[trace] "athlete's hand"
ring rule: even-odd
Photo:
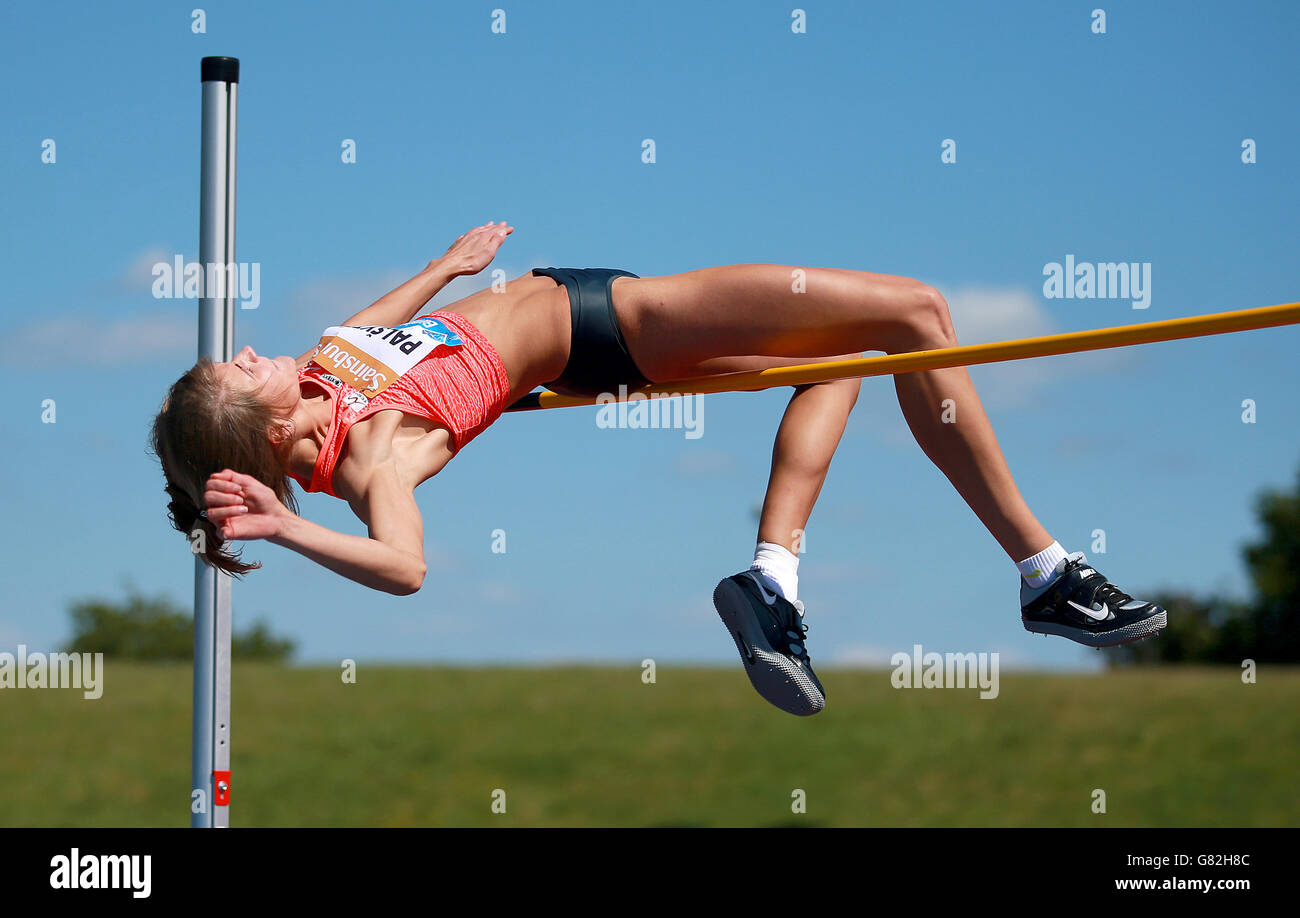
[[[279,534],[284,520],[293,517],[293,513],[278,500],[271,488],[251,476],[226,469],[209,476],[204,495],[207,519],[219,529],[224,540],[268,539]]]
[[[497,223],[495,221],[472,229],[463,234],[451,245],[443,259],[444,263],[451,265],[456,275],[468,275],[477,274],[489,265],[505,239],[515,229],[504,222]]]

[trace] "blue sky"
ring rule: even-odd
[[[205,35],[191,33],[190,4],[6,4],[0,16],[3,85],[3,315],[5,594],[0,610],[0,649],[53,647],[68,635],[67,603],[134,587],[190,603],[193,569],[184,539],[165,524],[161,473],[143,447],[166,386],[194,361],[194,301],[153,299],[148,268],[156,261],[197,257],[199,58],[219,53],[240,57],[238,258],[261,263],[262,306],[238,315],[237,340],[264,352],[298,354],[332,325],[415,272],[469,226],[504,218],[518,227],[497,259],[511,277],[542,264],[607,265],[650,276],[743,261],[835,266],[917,276],[946,292],[963,343],[1107,326],[1297,300],[1297,6],[1287,3],[1107,3],[1106,35],[1091,32],[1090,3],[809,3],[807,34],[792,34],[789,3],[526,3],[507,6],[506,35],[491,33],[491,3],[207,3]],[[420,594],[402,599],[368,591],[273,545],[248,546],[266,566],[236,587],[236,627],[261,619],[299,640],[302,660],[731,662],[735,653],[708,600],[715,581],[749,565],[773,434],[789,390],[708,398],[700,440],[672,430],[598,430],[589,408],[505,417],[420,491],[431,571]],[[1156,587],[1244,592],[1239,545],[1257,534],[1251,503],[1261,488],[1291,486],[1300,462],[1299,329],[1285,328],[972,370],[1020,487],[1041,520],[1069,550],[1089,550],[1096,528],[1108,538],[1096,567],[1138,596]],[[1005,666],[1097,667],[1097,653],[1021,630],[1012,565],[908,435],[888,380],[868,380],[814,515],[800,572],[815,664],[879,662],[895,650],[1000,651]],[[1042,267],[1065,258],[1151,263],[1152,302],[1044,299]],[[345,532],[365,532],[340,501],[308,494],[303,514]],[[433,302],[446,303],[486,283],[463,278]],[[357,163],[339,161],[344,138],[357,141]],[[491,553],[492,530],[507,531],[507,553]],[[946,138],[957,141],[957,163],[939,162]],[[643,139],[656,141],[657,163],[640,162]],[[1241,163],[1243,139],[1257,143],[1258,162]],[[1246,398],[1257,402],[1258,423],[1241,423]],[[41,423],[43,400],[55,400],[57,423]],[[44,139],[56,141],[57,162],[41,163]]]

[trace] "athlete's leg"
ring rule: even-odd
[[[632,358],[652,381],[756,368],[848,351],[910,352],[957,345],[946,303],[936,290],[910,279],[850,271],[743,266],[711,269],[665,278],[623,279],[614,283],[615,305]],[[1063,552],[1029,511],[1019,493],[965,368],[950,368],[895,376],[899,404],[919,445],[948,478],[1013,561],[1031,566]],[[825,705],[825,692],[811,669],[801,606],[768,593],[751,571],[720,581],[713,602],[738,647],[751,683],[764,698],[792,714],[814,714]],[[1108,646],[1154,634],[1166,625],[1166,611],[1156,604],[1133,599],[1092,568],[1078,552],[1021,581],[1020,605],[1024,627],[1031,632],[1060,635],[1090,646]],[[759,538],[792,547],[791,530],[803,528],[852,404],[849,385],[819,384],[796,390],[778,436]]]
[[[762,697],[783,710],[798,715],[815,714],[825,706],[826,694],[814,671],[807,646],[802,602],[796,603],[798,555],[802,548],[802,535],[861,387],[858,378],[796,386],[785,412],[773,446],[771,468],[751,570],[724,579],[714,588],[714,606],[741,654],[749,680]],[[706,361],[690,375],[710,375],[809,362],[808,358],[739,357]],[[783,546],[788,555],[767,543]],[[844,355],[828,359],[846,359],[856,355]]]
[[[956,345],[945,299],[932,288],[911,279],[849,270],[748,265],[706,269],[667,277],[616,280],[615,303],[631,355],[646,376],[656,381],[692,375],[702,367],[720,365],[719,357],[746,354],[805,358],[849,351],[882,350],[894,354]],[[966,369],[955,368],[898,375],[894,378],[900,405],[917,443],[946,476],[1014,562],[1028,558],[1050,545],[1053,540],[1032,514],[1018,491]],[[824,479],[829,457],[843,430],[846,388],[811,387],[792,401],[778,438],[765,513],[767,539],[788,546],[792,524],[805,519]],[[827,403],[837,406],[824,418],[811,408],[825,408]]]
[[[806,527],[859,392],[861,379],[846,379],[796,386],[777,432],[772,454],[770,474],[758,528],[758,540],[779,544],[794,554],[799,554],[798,536]],[[743,357],[709,360],[691,369],[687,376],[704,376],[831,360],[852,359],[860,354],[847,354],[816,360],[801,358]]]
[[[828,473],[831,461],[845,429],[848,417],[857,399],[861,380],[853,379],[813,384],[797,388],[786,409],[774,443],[769,480],[762,509],[758,533],[758,540],[779,544],[798,555],[800,548],[796,541],[805,528]]]

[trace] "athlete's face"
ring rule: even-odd
[[[251,392],[264,404],[276,414],[287,416],[296,408],[300,399],[300,390],[294,358],[287,356],[271,358],[257,355],[250,346],[246,346],[236,354],[232,361],[214,364],[215,369],[223,385]]]

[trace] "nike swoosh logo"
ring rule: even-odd
[[[1067,601],[1068,605],[1085,614],[1096,621],[1102,621],[1107,619],[1110,615],[1107,603],[1102,604],[1100,610],[1094,610],[1083,606],[1068,600]]]
[[[755,573],[751,571],[748,574],[759,589],[765,604],[770,606],[774,604],[777,598],[777,595],[768,591],[764,586],[761,575]]]
[[[735,632],[736,642],[741,651],[744,658],[749,664],[753,664],[755,659],[748,645],[739,632]]]

